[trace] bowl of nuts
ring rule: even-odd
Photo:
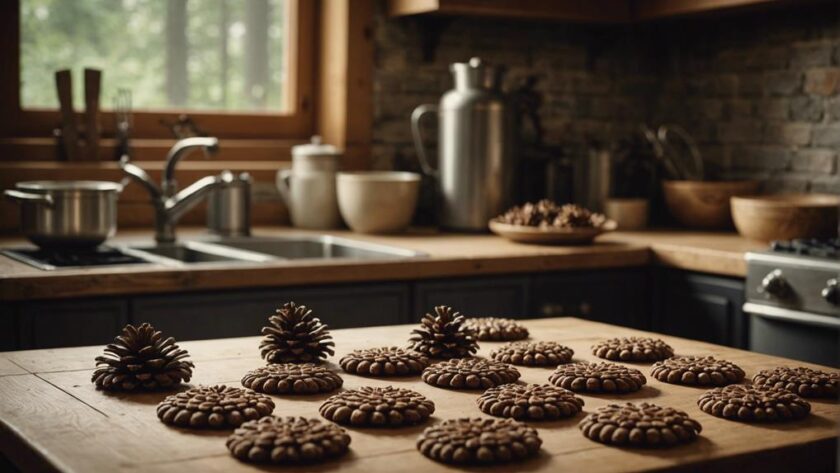
[[[488,225],[492,232],[505,238],[519,243],[564,245],[583,244],[590,243],[599,235],[616,228],[616,223],[603,215],[574,204],[559,205],[547,199],[534,203],[528,203],[514,207],[490,221]]]

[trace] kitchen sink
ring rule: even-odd
[[[216,245],[257,253],[269,255],[281,259],[299,260],[304,259],[332,259],[337,258],[360,259],[389,259],[418,257],[426,254],[410,250],[383,245],[374,244],[324,235],[315,236],[283,237],[254,237],[223,239],[212,242]]]
[[[152,246],[134,246],[121,248],[121,252],[154,262],[165,264],[180,263],[185,264],[208,263],[243,262],[263,262],[275,260],[271,256],[267,255],[248,252],[200,242],[187,241],[179,243],[165,244],[159,244]]]

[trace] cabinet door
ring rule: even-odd
[[[450,306],[468,316],[494,316],[516,318],[527,318],[528,282],[528,277],[503,277],[496,278],[456,279],[419,282],[414,285],[414,306],[412,316],[412,321],[419,321],[425,313],[432,311],[435,306],[442,305]]]
[[[558,273],[535,276],[532,287],[531,314],[541,317],[571,316],[618,325],[644,329],[650,325],[647,315],[647,272],[643,269],[608,269],[600,271]]]
[[[665,269],[659,269],[657,276],[657,283],[654,295],[657,305],[655,312],[653,329],[663,333],[745,349],[747,333],[746,325],[747,320],[742,311],[744,299],[744,280]]]
[[[128,321],[128,310],[126,301],[119,299],[85,299],[81,300],[51,301],[22,303],[20,307],[19,332],[21,348],[26,349],[63,347],[106,344],[111,342]]]
[[[7,351],[19,349],[19,340],[20,334],[18,328],[18,304],[7,302],[0,306],[0,351]],[[4,466],[0,460],[0,467]]]
[[[396,284],[375,284],[290,288],[282,289],[284,300],[290,300],[306,305],[312,309],[323,322],[336,329],[341,328],[402,324],[409,322],[410,292],[408,284],[394,283]]]

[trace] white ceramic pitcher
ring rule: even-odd
[[[308,229],[328,229],[340,227],[342,222],[339,211],[336,194],[336,174],[342,153],[334,146],[327,144],[322,144],[320,136],[313,136],[309,144],[292,146],[292,168],[278,171],[276,185],[289,211],[293,226]]]

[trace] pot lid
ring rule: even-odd
[[[291,153],[294,156],[313,156],[324,155],[335,156],[341,154],[339,150],[333,145],[322,143],[322,139],[320,135],[313,135],[311,139],[310,143],[292,146]]]
[[[29,181],[19,182],[15,184],[16,189],[31,191],[76,191],[80,190],[99,191],[119,191],[123,188],[119,183],[107,181],[66,180],[57,180],[53,181]]]

